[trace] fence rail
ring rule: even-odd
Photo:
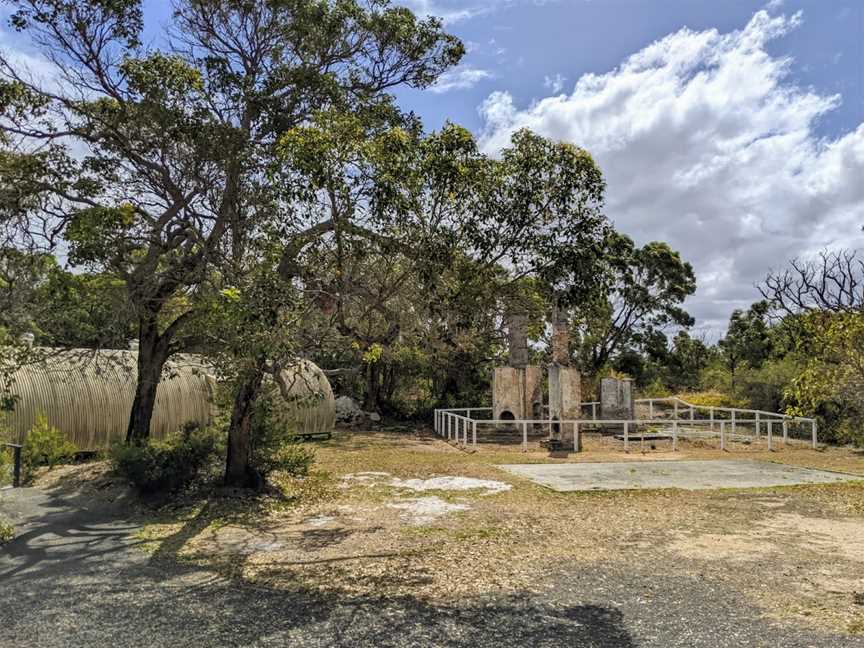
[[[712,437],[719,428],[720,448],[725,451],[726,440],[743,437],[738,432],[738,427],[753,424],[753,436],[758,439],[764,426],[769,450],[773,450],[775,435],[774,425],[779,424],[783,444],[788,442],[790,424],[800,425],[809,424],[811,445],[815,450],[818,442],[817,422],[814,418],[798,417],[760,410],[692,405],[677,397],[637,399],[635,404],[648,405],[649,418],[617,419],[603,419],[597,417],[599,402],[587,402],[581,404],[582,409],[590,408],[592,418],[554,420],[550,419],[521,419],[509,420],[473,418],[472,413],[494,412],[492,408],[484,407],[436,409],[434,413],[434,429],[437,434],[468,446],[469,427],[472,446],[477,447],[477,425],[505,426],[521,426],[523,452],[528,450],[528,426],[547,426],[551,438],[553,425],[557,425],[563,433],[564,426],[572,426],[574,452],[581,451],[581,431],[586,428],[596,428],[604,426],[623,426],[624,450],[628,451],[631,438],[640,438],[644,444],[645,431],[632,433],[640,426],[671,426],[671,435],[673,450],[677,450],[679,433],[691,437],[696,427],[709,426]],[[671,404],[673,417],[655,417],[656,404]],[[707,412],[707,418],[696,418],[696,412]],[[687,418],[681,419],[682,406]],[[689,428],[690,432],[682,432],[681,428]]]

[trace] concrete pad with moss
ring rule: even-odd
[[[756,488],[808,484],[827,484],[862,480],[861,476],[766,462],[743,460],[707,460],[703,461],[673,461],[659,463],[655,461],[564,464],[526,464],[500,465],[503,470],[559,492],[674,488],[688,490],[705,490],[727,488]]]

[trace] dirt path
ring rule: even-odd
[[[410,646],[615,646],[706,646],[863,647],[864,639],[818,633],[770,621],[726,585],[698,577],[665,576],[647,565],[638,569],[602,563],[587,566],[561,565],[538,590],[484,598],[463,598],[435,603],[408,596],[332,596],[297,587],[289,591],[238,585],[208,571],[140,551],[135,533],[138,526],[123,502],[81,508],[81,503],[39,490],[0,491],[0,511],[15,522],[20,535],[0,550],[0,645],[25,647],[82,646]]]

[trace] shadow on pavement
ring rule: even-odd
[[[168,645],[415,646],[565,646],[625,648],[635,645],[618,610],[598,605],[554,605],[528,593],[489,599],[458,599],[442,604],[409,596],[381,597],[328,594],[304,589],[300,583],[288,591],[249,586],[175,560],[178,549],[204,524],[200,516],[193,517],[153,555],[134,550],[136,525],[122,519],[123,510],[83,510],[45,492],[26,489],[0,502],[5,513],[12,511],[23,530],[19,536],[0,550],[0,645],[33,646],[87,645],[94,646]]]

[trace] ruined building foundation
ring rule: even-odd
[[[604,420],[635,420],[635,404],[632,394],[632,381],[628,379],[622,380],[614,378],[605,378],[601,380],[600,401],[600,418]]]
[[[577,369],[569,366],[570,362],[569,349],[569,324],[566,319],[559,317],[556,311],[552,327],[552,362],[548,367],[549,413],[549,418],[553,421],[581,419],[581,375]],[[572,429],[561,430],[559,426],[553,424],[553,435],[563,440],[565,434],[572,435]]]
[[[494,368],[492,386],[493,418],[503,420],[526,419],[541,419],[543,414],[542,383],[542,372],[539,366],[529,366],[529,352],[527,340],[527,317],[522,314],[511,314],[508,318],[509,354],[509,366]]]

